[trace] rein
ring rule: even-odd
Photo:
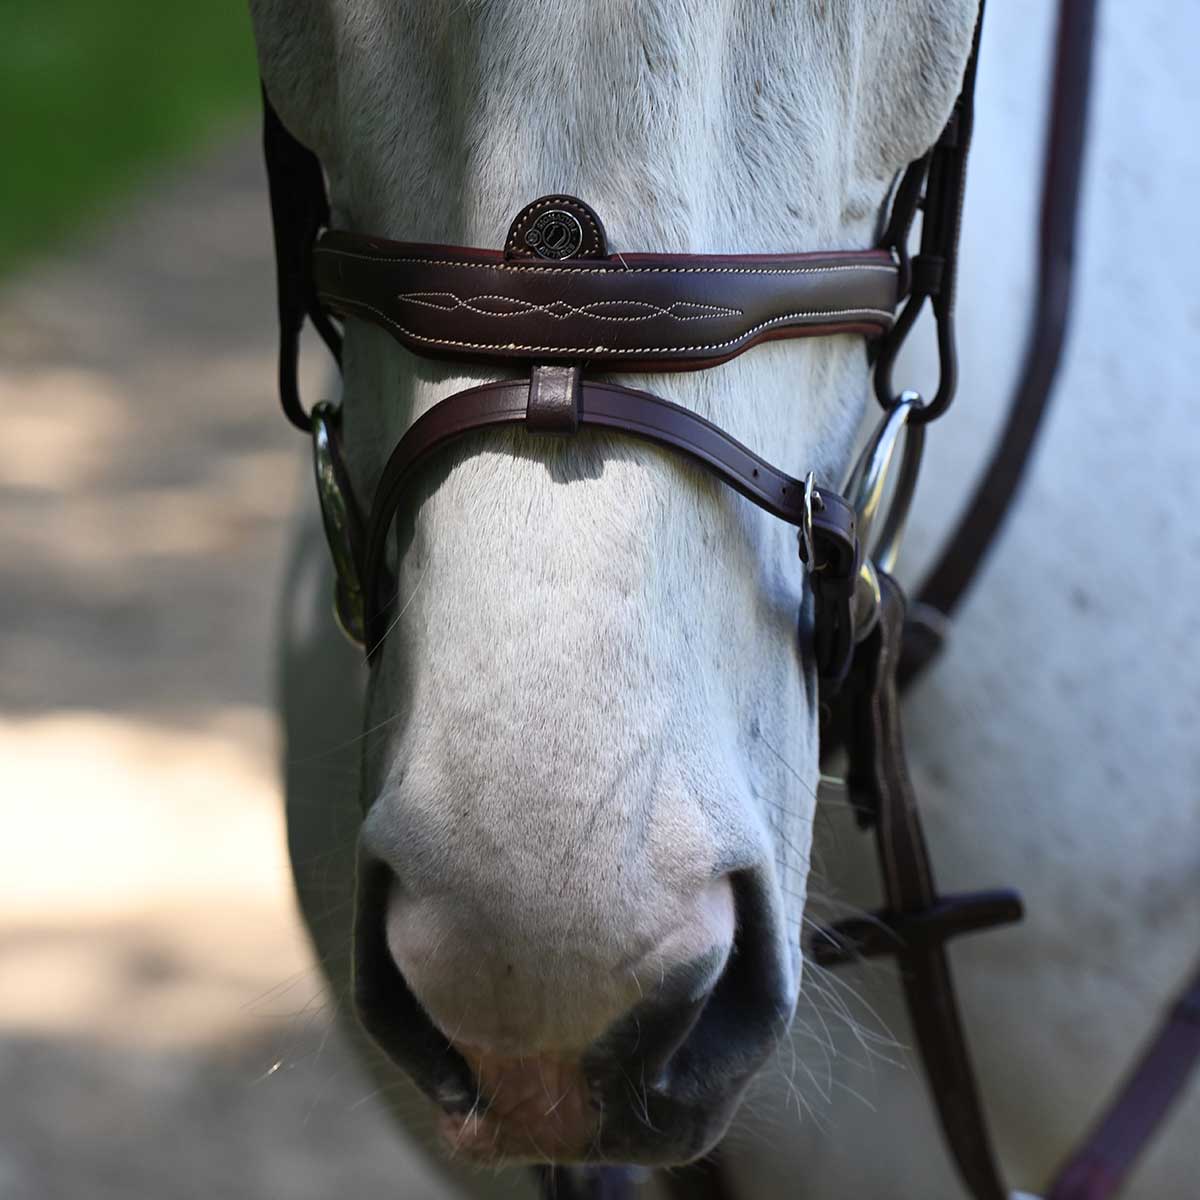
[[[396,587],[385,558],[393,523],[429,462],[469,433],[510,428],[560,439],[596,427],[647,441],[698,465],[761,509],[798,529],[799,554],[814,592],[814,647],[824,706],[823,753],[842,745],[848,754],[847,784],[860,826],[875,837],[886,901],[883,911],[818,932],[805,952],[825,967],[886,953],[898,958],[908,1010],[945,1138],[967,1192],[977,1200],[1006,1200],[966,1041],[945,944],[955,936],[1020,920],[1022,901],[1011,889],[945,896],[936,887],[906,760],[899,716],[899,691],[937,654],[949,615],[967,590],[1012,503],[1048,400],[1065,333],[1093,39],[1095,0],[1061,0],[1056,71],[1042,204],[1038,296],[1024,370],[998,450],[913,609],[891,574],[919,470],[925,427],[950,407],[957,383],[954,323],[956,265],[983,5],[955,110],[934,146],[902,172],[878,247],[789,255],[609,255],[602,222],[585,202],[568,195],[543,196],[516,214],[502,250],[397,242],[332,228],[321,164],[283,127],[264,89],[264,141],[276,252],[280,333],[279,392],[287,419],[311,436],[322,516],[337,576],[335,610],[341,626],[374,665],[388,631],[387,607]],[[775,468],[709,420],[647,392],[589,378],[588,372],[675,371],[710,368],[771,339],[858,334],[873,344],[875,389],[884,416],[843,490]],[[444,398],[413,423],[394,448],[368,507],[355,496],[340,448],[340,409],[325,402],[306,410],[296,383],[300,333],[310,319],[340,365],[342,339],[334,320],[354,317],[379,325],[415,354],[522,368],[528,377],[484,384]],[[1047,1192],[1048,1200],[1102,1200],[1113,1193],[1200,1058],[1200,973],[1182,995],[1107,1116]],[[927,301],[935,319],[940,375],[931,400],[892,387],[895,357]],[[632,1175],[620,1168],[540,1171],[547,1195],[615,1200],[631,1195]],[[663,1176],[674,1194],[720,1200],[733,1194],[716,1159]],[[918,209],[922,214],[919,252],[909,255],[909,237]]]

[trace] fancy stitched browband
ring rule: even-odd
[[[577,253],[569,259],[520,259],[481,249],[408,244],[331,230],[313,248],[313,269],[318,297],[328,310],[378,323],[414,353],[496,361],[574,361],[605,364],[606,369],[667,370],[716,365],[767,339],[846,332],[878,337],[893,325],[898,299],[899,262],[886,251],[760,256],[631,255],[607,256],[601,234],[594,255],[572,241],[562,246]],[[529,210],[553,203],[552,215],[586,207],[573,197],[555,196],[536,201],[513,221],[517,230]]]

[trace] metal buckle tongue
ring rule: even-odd
[[[801,559],[810,572],[818,569],[813,521],[814,499],[817,495],[814,471],[809,471],[804,480],[804,499],[803,518],[799,532]]]
[[[851,471],[843,492],[855,509],[859,537],[863,552],[854,598],[855,639],[860,642],[870,634],[878,620],[881,598],[877,570],[893,574],[918,478],[924,443],[925,425],[909,419],[924,405],[919,393],[905,390],[884,415]],[[898,475],[886,510],[884,504],[896,452],[903,440],[903,446]]]

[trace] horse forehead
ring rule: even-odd
[[[252,0],[268,86],[287,124],[318,152],[330,172],[334,203],[366,228],[418,240],[495,239],[518,207],[539,191],[587,189],[625,248],[795,250],[829,240],[847,218],[866,220],[890,174],[934,139],[954,99],[968,45],[976,0],[904,0],[882,13],[862,0],[730,6],[603,0],[585,6],[547,0],[491,0],[457,5],[425,0],[389,5],[336,4],[309,22],[283,21],[276,0]],[[723,245],[695,245],[706,236]]]

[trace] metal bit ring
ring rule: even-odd
[[[339,419],[339,408],[323,400],[314,406],[311,413],[313,462],[322,521],[336,576],[334,612],[338,626],[351,642],[361,646],[364,639],[364,606],[357,566],[357,547],[361,538],[358,515],[349,492],[349,482],[337,451],[336,426]]]
[[[923,407],[919,393],[902,392],[880,422],[848,478],[844,493],[855,508],[863,556],[855,595],[856,637],[861,641],[874,627],[880,601],[876,569],[890,573],[894,570],[918,478],[924,443],[924,424],[909,419]],[[903,446],[895,488],[885,513],[882,509],[895,455],[902,442]]]

